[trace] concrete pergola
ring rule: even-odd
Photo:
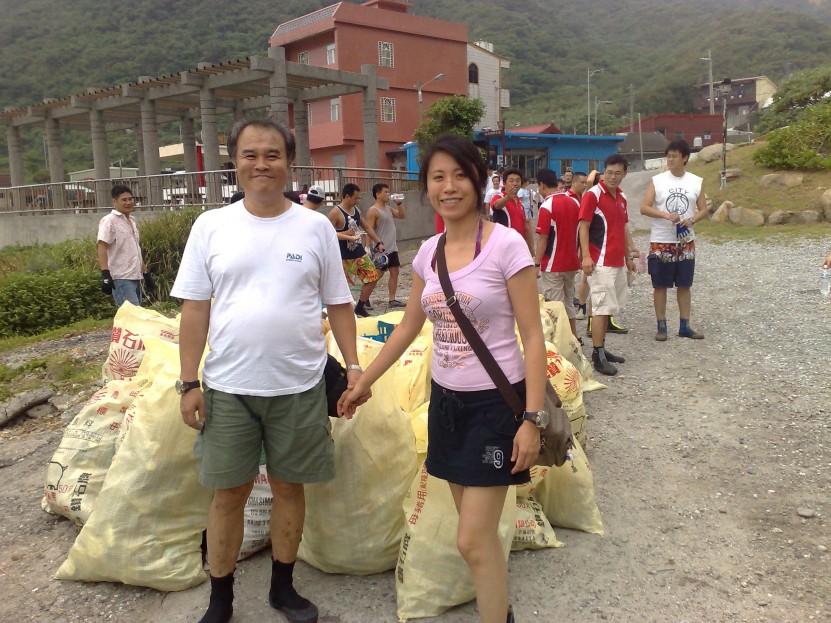
[[[310,150],[306,102],[358,93],[363,95],[364,156],[367,168],[378,168],[377,89],[389,89],[388,80],[377,78],[375,65],[365,64],[358,73],[288,62],[283,47],[271,47],[266,54],[216,64],[202,63],[193,69],[158,77],[139,77],[136,82],[103,89],[93,89],[61,99],[49,99],[21,108],[7,107],[0,115],[0,121],[6,128],[12,186],[24,186],[21,129],[38,125],[45,128],[51,183],[64,182],[65,174],[62,152],[61,129],[90,131],[96,179],[110,179],[110,164],[106,132],[133,128],[136,137],[140,176],[161,174],[157,124],[175,122],[180,123],[186,171],[193,172],[198,169],[194,118],[201,118],[204,170],[213,171],[220,169],[217,115],[233,114],[235,118],[244,118],[247,112],[256,109],[269,109],[271,117],[289,124],[289,101],[293,103],[294,128],[297,145],[297,164],[310,165]],[[96,188],[98,205],[109,205],[108,189],[99,184]],[[219,189],[207,185],[208,202],[219,202]]]

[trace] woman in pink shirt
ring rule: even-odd
[[[352,389],[345,392],[339,403],[340,413],[350,418],[357,406],[368,400],[372,383],[397,361],[421,330],[428,316],[433,324],[432,392],[428,414],[428,451],[426,466],[429,473],[448,482],[459,514],[457,545],[473,574],[480,618],[483,623],[513,622],[508,603],[507,563],[502,554],[497,529],[508,486],[529,481],[529,469],[539,453],[540,436],[535,424],[513,414],[468,343],[448,307],[434,266],[438,235],[424,242],[413,262],[413,282],[404,317],[379,354]],[[448,134],[426,149],[419,176],[419,186],[445,224],[447,269],[458,301],[511,383],[526,402],[526,414],[543,410],[546,378],[546,357],[537,296],[534,262],[522,237],[516,231],[485,221],[481,196],[487,179],[485,165],[477,148],[470,141]],[[516,321],[524,347],[524,358],[513,329]]]

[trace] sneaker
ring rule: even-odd
[[[693,339],[699,340],[704,339],[704,335],[692,329],[689,329],[685,332],[680,332],[679,330],[678,336]]]
[[[369,300],[364,303],[364,309],[372,311],[374,308]]]
[[[625,358],[621,356],[615,355],[607,350],[605,350],[606,359],[610,362],[615,363],[625,363]]]
[[[613,316],[609,317],[607,332],[609,333],[624,334],[628,334],[629,330],[617,324]]]
[[[609,362],[605,356],[601,356],[596,350],[592,354],[592,361],[594,369],[600,373],[609,376],[613,376],[617,374],[618,370],[613,364]]]
[[[354,312],[357,317],[369,317],[372,315],[366,309],[365,305],[359,302],[355,307]]]
[[[655,336],[655,340],[658,341],[662,342],[667,341],[668,337],[668,335],[666,331],[658,331]]]
[[[388,309],[405,308],[406,304],[398,301],[394,299],[388,302]]]

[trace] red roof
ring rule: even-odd
[[[507,128],[506,131],[511,132],[529,134],[561,134],[561,131],[553,124],[527,126],[521,127]]]

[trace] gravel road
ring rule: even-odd
[[[630,334],[608,336],[610,349],[627,357],[619,375],[607,381],[608,389],[587,394],[589,453],[606,530],[604,538],[559,528],[556,532],[566,548],[511,554],[512,600],[520,622],[669,621],[780,622],[831,621],[831,538],[828,516],[831,511],[831,400],[828,378],[831,302],[819,296],[819,265],[829,242],[803,241],[713,244],[700,238],[691,324],[707,338],[697,342],[677,337],[677,307],[669,300],[670,340],[657,343],[649,283],[639,276],[622,319]],[[152,590],[118,585],[62,582],[51,579],[77,535],[77,527],[41,512],[39,502],[47,464],[61,433],[48,431],[1,442],[0,453],[21,459],[0,471],[0,549],[0,598],[3,621],[90,622],[197,621],[207,601],[207,586],[167,596]],[[321,623],[395,623],[395,590],[392,572],[366,577],[328,576],[300,563],[297,583],[322,607]],[[268,555],[260,555],[239,565],[236,622],[279,620],[266,603]],[[477,621],[472,603],[432,620],[465,623]],[[640,231],[635,239],[643,249],[648,238]],[[377,301],[384,301],[387,287],[383,283]],[[406,295],[409,265],[401,282]]]

